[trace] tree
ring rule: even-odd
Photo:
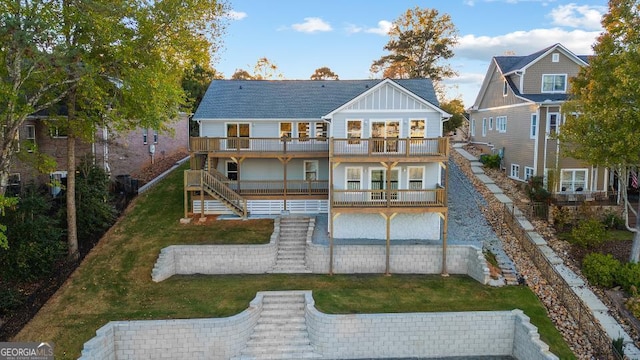
[[[259,58],[254,66],[253,74],[250,74],[247,70],[243,69],[237,69],[231,77],[231,79],[236,80],[267,80],[275,78],[281,79],[284,78],[283,74],[279,72],[276,64],[271,62],[268,58],[264,57]]]
[[[184,90],[187,97],[188,103],[187,111],[192,113],[196,110],[204,95],[208,87],[213,79],[220,79],[224,77],[214,69],[208,66],[195,63],[187,69],[182,80],[182,87]]]
[[[416,7],[407,11],[395,20],[389,33],[391,39],[383,48],[391,53],[373,62],[370,71],[375,74],[382,72],[384,77],[397,78],[428,78],[437,83],[442,80],[456,75],[455,71],[447,64],[442,64],[441,60],[449,59],[454,55],[453,48],[457,43],[457,31],[448,14],[439,15],[437,9],[423,9]]]
[[[455,130],[463,125],[466,120],[465,115],[465,110],[464,105],[462,100],[458,98],[446,101],[440,103],[440,108],[453,116],[447,120],[449,121],[444,122],[444,132],[447,133]]]
[[[10,15],[3,14],[2,21],[9,25],[17,24],[8,31],[0,31],[0,36],[14,42],[2,46],[2,60],[10,76],[2,77],[1,92],[8,95],[7,108],[3,113],[6,123],[17,129],[28,115],[38,110],[49,108],[60,102],[65,103],[66,113],[56,120],[67,129],[67,215],[69,254],[71,258],[78,258],[75,211],[75,138],[90,140],[99,125],[118,130],[140,127],[162,129],[165,122],[176,118],[176,114],[185,103],[185,94],[181,83],[186,68],[193,63],[208,64],[210,51],[217,50],[217,43],[213,42],[223,28],[218,20],[226,9],[215,0],[201,0],[141,2],[130,0],[115,0],[108,3],[73,0],[48,1],[44,0],[17,0],[1,2]],[[0,179],[9,168],[15,147],[9,144],[5,163],[0,164]],[[10,92],[27,79],[31,80],[30,86]],[[48,86],[44,88],[35,81],[41,77]],[[31,64],[41,57],[43,65],[35,67]],[[33,92],[41,95],[25,102]],[[40,75],[41,69],[52,72]],[[37,43],[41,32],[45,38]],[[13,138],[3,136],[4,143]],[[35,33],[35,41],[30,40]]]
[[[321,67],[317,69],[316,69],[314,73],[311,75],[310,79],[313,80],[339,80],[339,76],[335,73],[328,67]]]
[[[638,212],[630,208],[626,192],[629,168],[640,165],[640,75],[640,2],[636,0],[610,0],[609,11],[603,18],[602,23],[605,30],[600,36],[593,47],[595,55],[589,59],[589,66],[582,68],[578,75],[571,80],[571,100],[564,105],[563,112],[567,118],[559,135],[562,151],[568,156],[583,160],[594,165],[608,167],[617,173],[624,205],[625,216],[628,211]],[[630,228],[627,220],[627,227],[635,233],[630,261],[638,262],[640,255],[640,227]]]

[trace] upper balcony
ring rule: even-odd
[[[219,157],[232,157],[237,156],[271,158],[283,156],[296,157],[330,157],[335,162],[372,162],[391,161],[414,162],[435,162],[446,161],[449,155],[449,145],[446,137],[424,139],[418,138],[407,139],[395,138],[354,138],[348,139],[306,138],[265,138],[243,137],[190,137],[190,148],[192,153],[209,154]]]

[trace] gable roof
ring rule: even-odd
[[[213,80],[204,96],[193,117],[195,120],[204,119],[319,119],[374,87],[385,80],[379,79],[367,80]],[[431,79],[408,79],[390,80],[435,107],[439,105]]]
[[[588,65],[588,55],[576,55],[559,43],[558,43],[546,48],[525,56],[495,56],[494,61],[504,76],[516,72],[516,71],[525,69],[549,53],[555,50],[559,50],[569,57],[571,59],[581,65]]]

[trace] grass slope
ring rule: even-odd
[[[153,265],[161,249],[172,244],[266,243],[273,229],[273,220],[225,221],[214,221],[204,225],[180,225],[178,220],[182,215],[182,171],[176,171],[154,188],[136,199],[122,217],[85,259],[69,279],[13,341],[52,341],[55,345],[56,359],[75,359],[79,356],[84,343],[94,336],[96,330],[110,321],[141,319],[157,319],[219,317],[234,315],[245,309],[258,291],[273,290],[312,290],[318,309],[324,312],[340,314],[355,313],[459,311],[522,309],[539,329],[542,338],[561,359],[575,358],[547,316],[544,308],[527,287],[511,287],[495,288],[484,286],[467,277],[457,275],[453,277],[397,275],[389,277],[378,275],[327,276],[323,275],[243,275],[221,276],[175,276],[161,283],[153,283],[150,276]]]

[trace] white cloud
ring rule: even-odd
[[[377,23],[378,26],[374,28],[369,28],[364,30],[364,32],[369,33],[377,34],[386,36],[391,28],[392,26],[392,22],[386,20],[382,20]]]
[[[248,16],[247,13],[243,12],[236,11],[234,10],[230,10],[230,11],[226,13],[226,17],[232,20],[241,20],[247,17]]]
[[[309,33],[320,32],[325,32],[332,31],[331,25],[320,18],[316,17],[307,17],[303,23],[295,24],[292,25],[292,28],[296,31]]]
[[[486,36],[476,36],[472,34],[460,37],[459,42],[455,49],[456,57],[485,61],[489,61],[493,56],[502,55],[508,52],[518,55],[527,55],[543,49],[556,43],[560,43],[575,54],[580,55],[585,55],[592,54],[591,48],[600,32],[598,31],[590,31],[576,30],[568,31],[558,28],[553,28],[549,29],[536,29],[528,31],[518,31],[502,35],[492,37]]]
[[[551,18],[554,25],[593,30],[600,30],[602,15],[608,11],[607,7],[601,6],[578,5],[574,3],[571,3],[566,5],[561,5],[551,10],[551,12],[546,16]]]
[[[359,33],[363,31],[364,29],[354,24],[347,24],[347,26],[345,28],[346,32],[350,34]]]

